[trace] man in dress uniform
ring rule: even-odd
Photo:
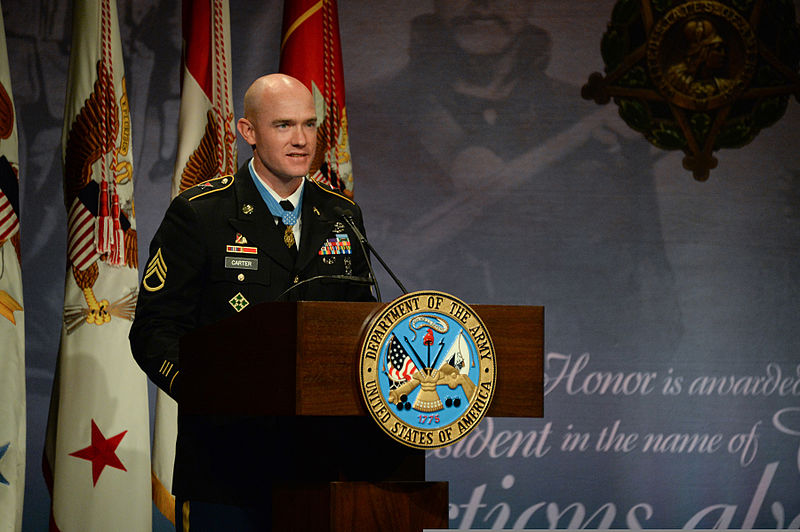
[[[356,279],[369,277],[367,259],[354,231],[340,217],[346,211],[360,231],[364,231],[360,209],[351,200],[333,190],[306,178],[315,155],[317,124],[312,94],[300,81],[279,73],[258,78],[245,93],[244,116],[236,123],[241,136],[253,147],[253,157],[234,175],[223,176],[192,187],[173,200],[153,240],[130,336],[134,357],[155,384],[180,402],[179,338],[185,333],[232,315],[256,303],[278,300],[374,301],[369,285]],[[277,478],[291,478],[294,470],[291,430],[286,420],[255,418],[240,419],[198,418],[179,415],[173,490],[176,496],[176,529],[202,530],[237,530],[266,529],[269,525],[270,482]],[[266,357],[269,353],[270,338],[264,338]]]

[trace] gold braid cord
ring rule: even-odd
[[[125,254],[125,261],[127,265],[134,269],[138,268],[138,243],[136,230],[132,229],[128,229],[124,234]]]

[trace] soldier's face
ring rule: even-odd
[[[468,53],[478,55],[491,55],[501,53],[507,49],[518,32],[527,25],[532,9],[533,2],[516,0],[435,0],[435,8],[452,34],[457,44]]]
[[[305,176],[308,172],[315,153],[317,127],[313,100],[311,94],[300,93],[273,100],[264,105],[253,121],[249,121],[253,141],[247,141],[256,146],[254,155],[257,160],[255,164],[268,172],[283,181]]]

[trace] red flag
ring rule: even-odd
[[[312,178],[340,189],[352,198],[353,191],[353,177],[346,117],[345,88],[338,20],[337,0],[285,0],[281,47],[280,72],[294,77],[304,82],[314,95],[319,126],[318,133],[317,153],[310,172]]]
[[[231,174],[236,171],[236,151],[231,79],[229,0],[184,0],[182,5],[183,63],[181,82],[181,104],[179,124],[179,140],[172,187],[173,196],[194,185],[221,175]]]
[[[237,165],[231,78],[229,0],[182,0],[183,66],[181,80],[181,102],[179,124],[179,138],[171,190],[173,197],[190,187],[218,176],[235,173]],[[152,455],[152,477],[153,499],[162,514],[175,523],[175,501],[171,491],[177,432],[177,403],[159,388],[156,400]]]

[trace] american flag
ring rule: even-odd
[[[18,201],[18,191],[19,187],[16,175],[8,159],[4,155],[0,157],[0,244],[15,234],[19,226],[18,215],[19,206]]]
[[[68,214],[68,256],[73,265],[80,270],[84,270],[100,257],[96,250],[94,238],[95,217],[77,197],[73,202]]]
[[[388,366],[387,371],[388,376],[395,382],[402,382],[409,381],[414,373],[416,372],[417,368],[410,357],[394,334],[392,334],[387,355]]]

